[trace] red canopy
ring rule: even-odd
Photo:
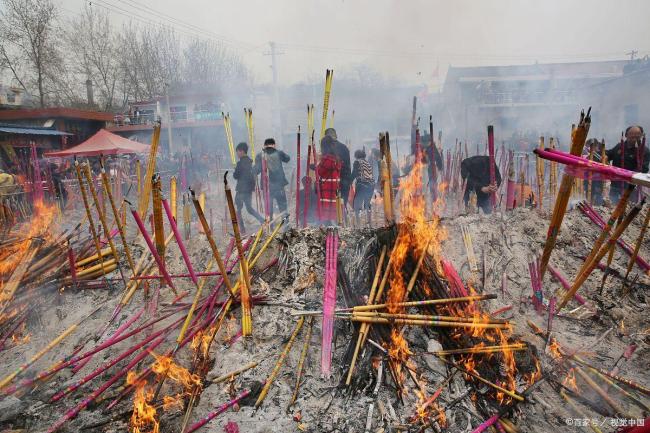
[[[117,154],[144,153],[149,151],[150,146],[127,139],[103,129],[101,129],[86,141],[78,145],[65,150],[45,153],[44,156],[49,157],[84,156],[113,155]]]

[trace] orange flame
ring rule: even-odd
[[[159,356],[154,353],[153,356],[157,359],[152,366],[152,370],[159,375],[166,375],[166,377],[177,383],[181,384],[186,389],[190,389],[196,386],[201,386],[201,380],[199,376],[195,374],[191,374],[187,369],[174,363],[171,357],[167,356]]]
[[[133,402],[133,411],[130,422],[132,429],[132,433],[159,433],[159,423],[156,418],[156,409],[148,402],[153,398],[154,392],[146,389],[146,381],[137,379],[137,373],[129,371],[127,375],[127,384],[131,385],[135,385],[135,390]]]

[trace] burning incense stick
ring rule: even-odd
[[[84,174],[98,215],[111,251],[118,269],[119,269],[121,277],[124,283],[125,289],[128,285],[128,282],[119,264],[119,258],[111,236],[110,229],[106,220],[103,209],[100,205],[97,193],[95,188],[89,163],[87,161],[84,165]]]
[[[97,254],[103,269],[103,256],[102,256],[99,238],[95,226],[90,208],[89,202],[86,190],[84,184],[83,180],[80,166],[77,160],[75,159],[74,163],[76,175],[85,209],[86,211],[86,216],[89,223],[90,230],[92,235]]]
[[[267,379],[263,388],[255,404],[255,408],[259,408],[263,402],[270,388],[278,374],[283,364],[285,359],[291,348],[296,337],[300,331],[303,325],[304,321],[304,317],[300,317],[298,321],[289,340],[285,346],[284,350],[280,355],[273,370],[270,375]]]
[[[511,344],[492,346],[477,346],[469,348],[442,350],[431,352],[422,352],[422,354],[431,354],[443,356],[453,355],[460,354],[467,354],[490,353],[501,352],[506,350],[513,351],[525,350],[529,347],[524,343],[517,343],[515,344]]]
[[[211,232],[208,228],[208,224],[203,211],[195,195],[194,191],[190,189],[191,198],[207,239],[218,267],[224,283],[231,296],[234,296],[234,293],[230,278],[227,273],[226,267],[219,252]],[[252,247],[251,252],[253,251],[255,246]]]
[[[551,254],[555,246],[570,197],[571,187],[574,177],[565,172],[563,175],[559,193],[557,197],[540,264],[540,279],[543,281]],[[572,133],[572,141],[570,153],[577,156],[581,154],[584,147],[587,134],[589,130],[591,120],[590,115],[590,107],[586,115],[582,111],[578,126]]]
[[[224,184],[226,197],[231,219],[234,235],[236,248],[237,248],[242,274],[241,296],[242,316],[242,331],[244,336],[248,336],[252,335],[252,320],[250,294],[250,280],[248,264],[243,251],[241,239],[236,212],[233,200],[232,193],[227,181],[228,170],[224,174]]]
[[[409,325],[418,326],[441,327],[456,327],[480,329],[508,329],[511,325],[507,323],[483,323],[461,322],[435,320],[421,319],[403,319],[381,318],[362,316],[351,316],[350,319],[355,322],[394,325]]]
[[[650,205],[646,211],[646,213],[643,224],[635,245],[633,253],[630,258],[626,271],[624,279],[625,283],[626,282],[631,271],[638,256],[639,251],[645,237],[646,232],[650,223]]]
[[[166,283],[168,284],[176,296],[178,296],[178,292],[177,292],[172,280],[168,273],[164,263],[159,255],[157,250],[153,243],[149,234],[141,218],[136,209],[131,206],[131,212],[137,225],[140,230],[147,245],[158,266],[160,272],[165,278]]]
[[[364,340],[369,328],[369,324],[362,323],[360,327],[356,345],[350,365],[346,379],[346,386],[350,385],[355,364],[360,350],[361,344]],[[368,298],[367,305],[373,305],[375,298],[375,292],[381,273],[382,266],[386,253],[386,246],[383,246],[380,255],[376,268],[374,277]]]
[[[473,323],[486,323],[484,324],[492,323],[505,324],[510,323],[506,320],[502,319],[492,319],[485,321],[484,320],[480,321],[474,317],[450,316],[419,314],[397,313],[365,312],[354,312],[350,315],[339,315],[340,318],[374,318],[397,319],[407,319],[420,321],[439,321],[458,322]]]
[[[509,390],[491,382],[477,374],[466,369],[462,367],[456,363],[448,360],[442,356],[437,357],[447,364],[459,370],[463,373],[472,377],[494,388],[495,389],[504,393],[516,400],[521,401],[525,401],[524,397],[521,396],[515,392]]]
[[[323,105],[320,140],[325,136],[327,118],[329,107],[329,103],[331,92],[332,82],[334,70],[327,69],[326,74],[324,92]]]
[[[405,302],[388,304],[389,303],[357,306],[352,308],[338,309],[334,312],[339,313],[369,311],[386,308],[390,305],[396,307],[407,307],[424,306],[457,303],[472,302],[488,300],[497,298],[497,295],[493,294],[488,294],[484,295],[476,295],[460,297],[436,299],[433,299],[421,301],[409,301]],[[292,315],[303,315],[307,316],[314,315],[321,315],[322,311],[317,310],[315,311],[300,311],[292,313]],[[375,300],[379,300],[379,297],[375,295]]]
[[[144,183],[139,196],[139,200],[138,213],[146,218],[148,211],[150,196],[152,185],[152,180],[154,175],[156,164],[156,157],[158,149],[161,129],[161,125],[159,121],[154,124],[150,151],[146,171],[144,178]]]
[[[123,247],[124,252],[127,258],[127,261],[132,272],[132,276],[136,277],[136,269],[127,239],[125,230],[120,218],[119,211],[116,206],[103,163],[101,164],[101,178],[104,191],[106,194],[113,214],[114,220],[119,232]]]
[[[234,379],[234,377],[239,375],[257,366],[259,362],[253,361],[240,368],[228,373],[213,379],[209,379],[208,381],[214,384],[220,383]]]
[[[645,202],[645,198],[642,201],[632,208],[621,223],[617,226],[615,230],[604,245],[600,249],[596,255],[590,260],[586,260],[583,269],[574,282],[571,288],[567,293],[558,306],[558,312],[564,307],[586,280],[596,266],[608,251],[610,246],[616,243],[617,240],[640,211]]]
[[[334,314],[336,303],[337,269],[338,243],[338,233],[334,230],[329,230],[326,237],[326,253],[325,286],[323,292],[322,342],[321,351],[321,371],[323,375],[328,376],[331,374],[332,341],[333,336]]]
[[[27,369],[62,341],[78,328],[84,321],[94,315],[101,307],[97,307],[97,308],[87,316],[69,327],[62,333],[45,346],[44,348],[34,355],[25,363],[20,366],[13,372],[3,378],[0,382],[0,390],[6,387],[14,378]]]

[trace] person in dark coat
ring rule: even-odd
[[[248,213],[255,218],[258,222],[263,223],[265,219],[252,207],[252,196],[255,189],[255,175],[253,171],[253,160],[247,155],[248,147],[247,143],[241,142],[236,147],[237,155],[239,159],[236,165],[233,176],[237,181],[235,198],[235,202],[239,221],[243,231],[245,231],[244,222],[241,211],[244,205]]]
[[[262,174],[263,163],[262,158],[264,158],[268,176],[269,200],[270,198],[269,209],[270,213],[269,217],[273,219],[273,201],[277,204],[278,208],[281,213],[287,212],[287,200],[285,191],[285,187],[288,183],[285,174],[283,164],[290,161],[290,156],[281,150],[276,149],[276,144],[274,138],[267,138],[264,143],[264,149],[256,156],[255,163],[255,174]]]
[[[643,145],[644,129],[640,126],[630,126],[625,131],[625,141],[617,144],[614,148],[610,149],[606,153],[608,159],[614,166],[634,171],[647,173],[650,160],[650,152]],[[624,188],[625,182],[617,181],[612,181],[610,189],[610,200],[614,203],[619,200]]]
[[[501,183],[501,176],[498,168],[495,162],[495,176],[496,184],[490,184],[490,179],[489,156],[481,155],[477,155],[464,159],[461,163],[461,178],[466,181],[466,186],[464,194],[464,202],[467,207],[470,195],[473,190],[477,197],[477,206],[487,214],[491,213],[492,209],[490,201],[490,195],[496,191]]]
[[[353,180],[351,170],[351,161],[350,152],[347,146],[339,141],[338,142],[336,130],[333,128],[327,128],[324,134],[333,140],[333,152],[341,162],[340,181],[340,191],[344,206],[347,205],[347,202],[350,189]]]

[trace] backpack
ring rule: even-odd
[[[285,181],[285,177],[282,162],[281,163],[279,152],[275,151],[276,152],[265,152],[261,157],[266,159],[266,166],[270,183],[281,183]]]
[[[371,165],[364,159],[359,159],[356,161],[359,165],[359,174],[357,182],[360,182],[366,184],[372,184],[374,181],[374,179]]]

